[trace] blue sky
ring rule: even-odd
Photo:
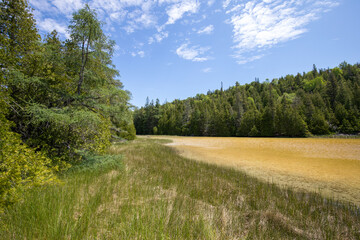
[[[248,83],[258,78],[262,81],[300,72],[311,70],[314,63],[319,68],[335,67],[343,61],[353,64],[359,62],[360,50],[360,0],[206,0],[202,1],[194,0],[29,0],[41,35],[56,29],[64,39],[68,37],[67,27],[73,12],[88,4],[97,11],[99,19],[104,23],[103,29],[110,38],[116,41],[116,49],[113,61],[121,75],[120,79],[132,94],[131,103],[139,107],[144,105],[147,96],[151,99],[159,98],[161,103],[178,99],[183,99],[220,88],[222,81],[225,88],[234,85],[237,80],[240,84]]]

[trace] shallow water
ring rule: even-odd
[[[173,143],[169,144],[178,150],[184,156],[193,159],[244,170],[249,174],[264,180],[276,183],[282,186],[290,186],[299,190],[306,190],[319,192],[324,195],[351,202],[360,205],[360,139],[326,139],[304,138],[299,139],[293,138],[233,138],[211,137],[188,137],[156,136],[156,138],[172,139]]]

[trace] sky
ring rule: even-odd
[[[225,90],[236,83],[245,84],[259,78],[260,82],[292,74],[311,71],[314,63],[318,68],[334,68],[344,61],[353,64],[360,62],[360,0],[354,0],[144,0],[29,0],[40,33],[43,36],[55,29],[60,33],[62,39],[70,38],[67,28],[74,12],[83,7],[86,3],[97,12],[99,20],[104,23],[103,28],[106,35],[116,42],[113,62],[120,73],[120,79],[125,89],[130,91],[132,95],[131,104],[140,107],[144,105],[147,97],[154,100],[158,98],[161,103],[170,102],[176,99],[185,99],[210,90],[220,89],[222,82]]]

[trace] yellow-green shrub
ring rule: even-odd
[[[20,193],[24,190],[31,187],[50,183],[57,179],[53,172],[54,169],[50,169],[51,160],[43,155],[41,152],[37,152],[22,143],[19,135],[10,130],[11,123],[4,116],[5,109],[0,99],[0,123],[0,213],[4,207],[20,199]]]

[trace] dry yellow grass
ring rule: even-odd
[[[169,144],[178,150],[185,157],[193,159],[244,170],[251,175],[255,176],[263,180],[273,182],[283,186],[290,186],[296,189],[320,192],[321,194],[360,205],[360,139],[320,139],[308,138],[304,139],[284,138],[238,138],[206,137],[185,137],[163,136],[153,136],[157,138],[171,139],[173,143]]]

